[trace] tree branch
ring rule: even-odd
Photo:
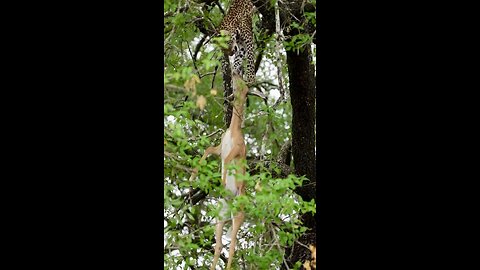
[[[203,35],[199,42],[197,44],[195,48],[194,55],[193,53],[193,58],[196,62],[197,56],[198,54],[200,49],[205,41],[207,37],[207,35]]]

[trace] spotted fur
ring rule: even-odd
[[[230,7],[220,26],[219,30],[230,36],[228,44],[227,52],[230,56],[234,55],[233,71],[243,77],[242,66],[244,57],[246,61],[246,79],[244,78],[245,82],[249,85],[253,84],[255,80],[254,53],[254,44],[252,28],[252,20],[255,8],[251,0],[232,0]]]

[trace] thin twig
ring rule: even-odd
[[[214,36],[208,36],[208,40],[207,38],[206,41],[205,40],[204,45],[206,45],[211,41]]]
[[[274,236],[275,243],[279,249],[279,251],[285,251],[284,250],[280,245],[278,241],[278,238],[276,234],[274,229],[272,227],[272,230],[271,230]],[[284,252],[283,252],[282,257],[283,258],[283,262],[287,270],[290,270],[290,268],[289,268],[284,255],[286,253]]]
[[[249,120],[253,118],[256,118],[260,116],[266,115],[269,113],[265,111],[261,111],[259,112],[254,114],[250,116],[245,118],[245,120]]]
[[[205,136],[206,138],[207,136],[207,138],[212,136],[220,132],[221,132],[225,131],[223,129],[219,129],[214,132]],[[197,140],[201,137],[192,137],[188,139],[188,141],[192,141]]]
[[[164,88],[167,88],[178,91],[187,92],[187,90],[185,88],[170,84],[168,84],[164,86],[166,87]]]
[[[202,76],[200,73],[200,72],[197,67],[196,63],[196,59],[193,54],[190,48],[190,44],[188,43],[187,42],[188,49],[190,56],[192,59],[193,65],[196,72],[200,79]]]
[[[197,56],[201,48],[207,37],[208,36],[204,35],[202,37],[196,46],[195,49],[193,56],[193,59],[197,60]]]
[[[275,14],[276,40],[275,44],[276,50],[275,49],[277,61],[276,60],[277,67],[278,87],[279,93],[280,91],[280,96],[275,103],[273,107],[275,108],[277,105],[284,101],[285,97],[285,91],[283,86],[282,67],[281,46],[279,45],[283,42],[284,38],[280,27],[280,24],[279,5],[278,0],[275,5]]]
[[[179,8],[177,7],[178,8],[174,11],[171,11],[164,13],[164,18],[166,18],[172,16],[176,13],[181,13],[186,12],[189,8],[188,2],[185,6]]]
[[[174,24],[171,30],[169,35],[168,36],[164,41],[164,49],[166,46],[167,43],[168,45],[169,40],[173,35],[175,32],[176,25]]]
[[[175,163],[175,167],[177,168],[185,171],[191,173],[195,170],[194,169],[187,167],[183,165],[177,163],[176,165]]]
[[[213,89],[214,88],[214,84],[217,71],[219,66],[217,65],[216,64],[215,68],[212,80],[211,88]]]
[[[269,131],[269,127],[271,127],[267,124],[265,129],[264,134],[262,138],[260,150],[260,159],[261,161],[265,159],[266,157],[266,146],[265,146],[267,142]]]
[[[164,156],[166,156],[170,158],[172,158],[178,160],[178,157],[175,156],[171,153],[164,151]]]
[[[219,2],[220,1],[216,1],[215,3],[219,8],[221,12],[223,15],[224,16],[225,16],[225,12]]]
[[[302,243],[297,240],[294,241],[301,246],[306,247],[304,248],[309,249],[309,247]]]
[[[209,75],[215,75],[216,71],[212,71],[214,72],[210,72],[200,75],[199,74],[199,78],[202,78]]]

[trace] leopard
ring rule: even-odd
[[[245,83],[249,86],[255,83],[254,47],[254,42],[252,20],[256,8],[251,0],[232,0],[228,11],[226,15],[223,19],[219,27],[219,31],[225,35],[231,37],[227,43],[227,48],[223,50],[230,56],[234,55],[233,72],[243,77],[243,61],[245,57],[246,62]]]

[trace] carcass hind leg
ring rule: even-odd
[[[222,242],[223,229],[225,222],[226,221],[219,221],[216,226],[215,236],[216,242],[214,257],[212,265],[210,269],[213,270],[215,270],[215,267],[218,262],[223,245]]]
[[[231,265],[232,263],[236,245],[237,235],[238,232],[240,227],[244,221],[244,212],[242,211],[237,213],[237,214],[232,221],[232,225],[231,240],[229,251],[229,255],[227,267],[227,270],[231,269]]]

